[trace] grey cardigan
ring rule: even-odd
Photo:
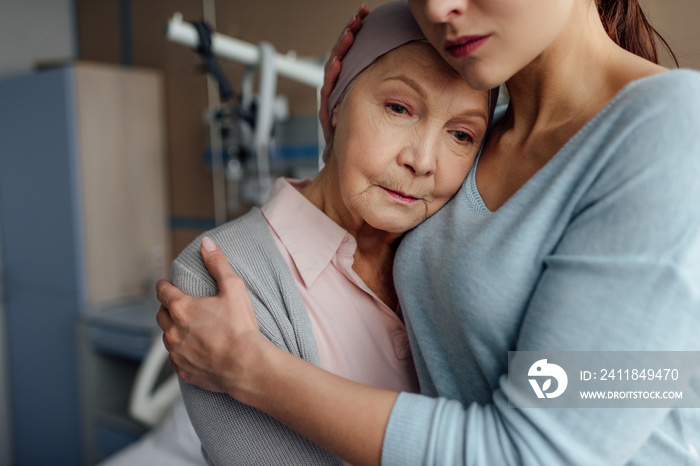
[[[253,302],[261,332],[275,345],[318,366],[319,359],[308,315],[288,266],[279,251],[265,219],[259,209],[254,208],[247,214],[206,233],[224,252],[234,270],[245,282]],[[238,402],[226,394],[213,393],[181,381],[180,386],[189,417],[201,441],[204,457],[212,465],[315,465],[340,464],[340,460],[322,448],[262,412]],[[211,296],[217,293],[217,285],[204,266],[199,250],[201,235],[183,250],[172,266],[172,283],[186,294],[198,297]]]

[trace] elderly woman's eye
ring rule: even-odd
[[[395,113],[402,114],[406,113],[409,111],[405,107],[399,104],[395,103],[387,103],[386,106],[388,108]]]
[[[451,132],[458,141],[463,142],[469,142],[473,143],[474,142],[473,138],[469,133],[462,131],[451,131]]]

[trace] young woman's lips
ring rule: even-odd
[[[490,36],[488,35],[475,35],[471,36],[463,36],[453,40],[445,40],[443,47],[448,53],[455,58],[461,58],[469,56],[474,52],[482,45],[483,45]]]
[[[418,200],[418,198],[396,191],[386,188],[382,186],[382,187],[390,196],[399,201],[406,204],[410,204]]]

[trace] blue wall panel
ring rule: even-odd
[[[0,219],[7,333],[15,460],[18,465],[61,464],[81,464],[80,426],[75,325],[85,301],[84,267],[82,261],[79,173],[76,145],[74,80],[71,68],[59,68],[0,81]]]

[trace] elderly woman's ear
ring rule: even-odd
[[[337,110],[338,106],[336,105],[331,114],[330,121],[330,126],[331,132],[326,138],[326,143],[322,159],[324,163],[327,163],[330,157],[330,154],[332,150],[334,137],[335,129],[337,125]]]
[[[335,128],[337,125],[337,118],[338,106],[340,105],[336,105],[333,110],[331,116],[331,128],[335,129]]]

